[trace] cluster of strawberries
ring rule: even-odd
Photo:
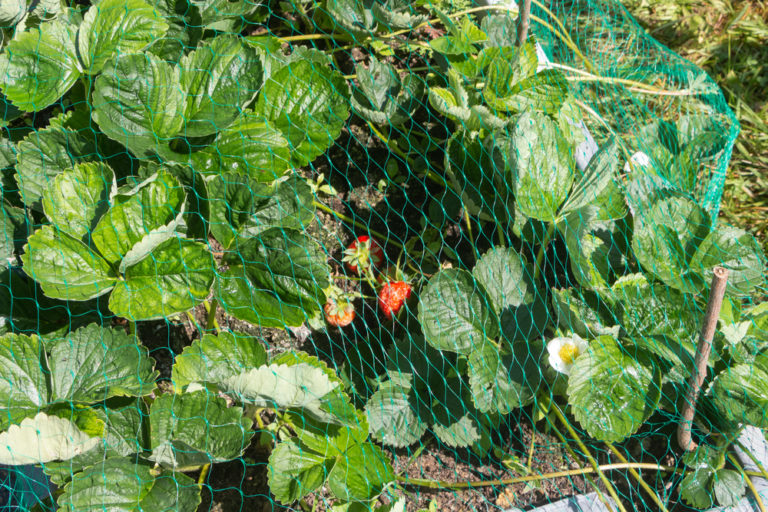
[[[394,278],[380,273],[379,278],[374,277],[374,271],[378,271],[384,263],[384,253],[380,245],[370,237],[365,235],[359,237],[350,244],[344,252],[343,261],[350,272],[362,276],[377,292],[377,300],[379,308],[385,317],[389,320],[393,319],[398,313],[407,299],[411,296],[412,290],[411,284],[406,281],[397,268]],[[324,307],[326,321],[329,325],[341,327],[347,326],[354,320],[356,313],[352,301],[353,297],[343,293],[338,293],[330,297]]]

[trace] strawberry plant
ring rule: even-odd
[[[766,428],[768,310],[758,302],[765,290],[765,255],[748,232],[718,223],[710,189],[728,158],[733,138],[725,134],[705,79],[691,76],[687,89],[669,91],[664,80],[638,82],[636,74],[602,76],[548,6],[531,19],[546,30],[515,45],[516,21],[499,5],[445,11],[446,2],[380,1],[257,2],[212,0],[101,0],[90,2],[8,2],[0,7],[0,256],[8,265],[0,273],[0,464],[41,465],[56,487],[46,504],[73,511],[113,506],[117,510],[196,510],[218,484],[207,477],[211,465],[262,457],[264,492],[283,505],[315,509],[326,499],[334,510],[404,510],[410,486],[451,487],[452,483],[412,479],[394,451],[430,441],[529,472],[509,455],[509,418],[557,419],[583,445],[574,427],[610,447],[637,434],[652,416],[663,423],[683,410],[714,267],[729,269],[726,307],[721,311],[694,420],[699,449],[683,456],[682,498],[696,507],[733,504],[743,493],[742,474],[727,462],[728,449],[745,424]],[[158,344],[157,326],[184,324],[190,333],[182,343]],[[618,120],[605,115],[603,96],[621,106]],[[545,58],[572,52],[580,68]]]

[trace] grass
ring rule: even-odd
[[[768,253],[768,43],[768,0],[622,0],[624,5],[652,36],[677,53],[704,69],[718,83],[741,125],[741,133],[736,143],[725,187],[720,216],[729,223],[743,227],[756,236]]]

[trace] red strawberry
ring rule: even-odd
[[[350,324],[354,320],[356,313],[353,304],[347,301],[337,301],[330,298],[324,307],[324,310],[327,323],[332,326],[344,327]]]
[[[349,271],[355,273],[360,273],[362,269],[367,269],[372,263],[375,268],[380,266],[384,260],[384,254],[382,248],[376,241],[367,235],[362,235],[352,242],[344,252],[344,256],[342,261],[346,263]]]
[[[391,319],[400,311],[405,301],[411,296],[412,290],[410,283],[401,281],[389,281],[383,285],[379,292],[378,299],[378,304],[387,319]]]

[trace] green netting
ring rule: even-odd
[[[726,170],[739,126],[716,85],[702,71],[651,39],[617,2],[605,0],[533,1],[527,30],[513,2],[479,5],[469,1],[241,0],[2,1],[0,72],[2,203],[0,318],[0,503],[4,510],[283,510],[384,511],[528,509],[567,500],[620,510],[699,510],[736,503],[768,485],[764,468],[734,451],[745,433],[768,427],[768,318],[765,259],[759,244],[744,230],[716,223]],[[728,270],[727,286],[711,286],[717,268]]]

